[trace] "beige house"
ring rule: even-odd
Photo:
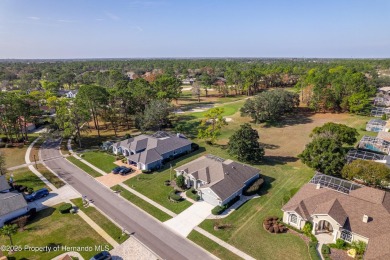
[[[337,178],[317,173],[309,183],[304,185],[282,209],[284,213],[283,218],[284,222],[296,227],[301,230],[307,221],[313,224],[313,235],[322,234],[328,234],[334,242],[339,238],[343,239],[347,242],[358,241],[363,241],[368,244],[364,259],[390,259],[390,192],[385,191],[363,186]]]

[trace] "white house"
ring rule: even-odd
[[[0,227],[2,227],[6,221],[16,218],[22,215],[27,213],[29,210],[29,208],[25,199],[21,193],[17,193],[9,192],[7,193],[0,193]]]
[[[306,222],[311,222],[313,226],[312,232],[314,235],[321,234],[328,234],[329,240],[334,242],[340,238],[350,243],[353,241],[363,241],[369,244],[363,259],[389,259],[390,255],[390,192],[388,192],[360,185],[337,178],[317,173],[310,182],[304,185],[282,208],[284,222],[297,228],[302,229]]]
[[[198,191],[198,193],[203,200],[215,206],[220,205],[224,205],[234,198],[242,195],[243,189],[251,184],[260,177],[259,173],[260,173],[259,169],[230,160],[226,160],[212,155],[206,155],[175,169],[177,176],[182,175],[185,177],[185,182],[188,187],[192,187]]]
[[[78,92],[78,90],[73,90],[66,92],[66,94],[65,94],[67,98],[75,98]]]

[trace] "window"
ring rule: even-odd
[[[350,231],[346,230],[342,230],[341,233],[340,237],[345,241],[350,242],[352,242],[352,233]]]
[[[292,223],[297,224],[298,222],[297,215],[295,214],[291,214],[290,217],[290,223]]]

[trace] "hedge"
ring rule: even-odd
[[[321,260],[321,258],[318,254],[318,252],[316,248],[317,246],[317,242],[309,242],[309,253],[312,260]]]
[[[325,244],[323,244],[321,250],[321,251],[323,255],[327,255],[330,254],[330,247]]]
[[[219,215],[226,209],[222,206],[217,205],[219,206],[214,207],[211,212],[212,212],[213,215]]]
[[[226,204],[221,206],[217,206],[213,209],[212,210],[212,214],[215,215],[220,215],[222,212],[230,207],[239,200],[240,200],[240,196],[237,196],[235,197]]]
[[[169,199],[173,200],[174,201],[180,201],[182,199],[180,195],[176,194],[176,190],[174,190],[170,192],[169,195]]]
[[[200,197],[194,189],[195,188],[193,188],[189,189],[186,193],[186,196],[196,201],[200,200]]]
[[[59,210],[62,214],[69,213],[73,206],[71,205],[73,204],[67,203],[64,204],[59,207]]]

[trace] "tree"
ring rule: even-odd
[[[2,236],[6,236],[10,239],[10,243],[12,247],[13,245],[13,243],[12,236],[17,233],[17,225],[15,224],[11,224],[13,225],[5,225],[0,229],[0,233]]]
[[[304,163],[310,167],[323,173],[329,175],[339,176],[342,169],[345,163],[345,157],[346,153],[344,148],[342,147],[342,143],[336,139],[324,137],[315,137],[308,145],[307,143],[305,150],[298,156],[302,161]]]
[[[192,94],[197,97],[198,101],[199,102],[200,102],[201,88],[200,83],[196,81],[196,82],[193,83],[192,88]]]
[[[170,115],[173,109],[171,104],[167,101],[163,100],[152,100],[146,107],[143,113],[139,114],[137,122],[137,127],[144,131],[149,130],[160,130],[164,127],[168,126],[170,122]]]
[[[386,187],[389,185],[390,177],[390,169],[384,164],[372,161],[362,160],[358,159],[344,166],[341,172],[342,177],[351,180],[360,180],[366,183],[366,184],[381,187]]]
[[[205,115],[205,119],[203,120],[202,121],[198,129],[198,138],[202,139],[206,139],[208,142],[213,143],[217,138],[217,137],[220,133],[222,126],[227,125],[227,123],[225,119],[224,119],[222,115],[224,111],[224,109],[222,108],[216,107],[208,110]]]
[[[181,188],[183,188],[185,185],[185,180],[183,175],[179,175],[176,179],[176,185]]]
[[[5,155],[4,154],[0,152],[0,176],[3,175],[5,175],[7,171],[5,159]]]
[[[353,145],[357,140],[358,133],[356,129],[354,128],[349,127],[343,124],[339,124],[331,122],[327,123],[326,122],[323,126],[314,128],[312,132],[311,136],[317,136],[335,139],[337,141],[339,141],[344,144]]]
[[[180,97],[181,91],[181,81],[178,79],[174,77],[164,74],[163,75],[159,75],[153,83],[154,90],[157,92],[157,97],[161,99],[166,99],[167,101],[176,100]]]
[[[256,123],[260,123],[260,122],[277,120],[286,113],[290,112],[299,105],[299,98],[298,94],[279,89],[275,90],[264,92],[258,95],[251,99],[247,99],[243,106],[240,110],[241,112],[241,116],[250,116]]]
[[[263,158],[264,154],[264,149],[258,141],[259,137],[258,132],[254,129],[252,129],[251,124],[246,123],[241,125],[239,130],[238,130],[229,138],[228,147],[228,153],[235,157],[240,161],[247,162],[251,163],[258,162]]]

